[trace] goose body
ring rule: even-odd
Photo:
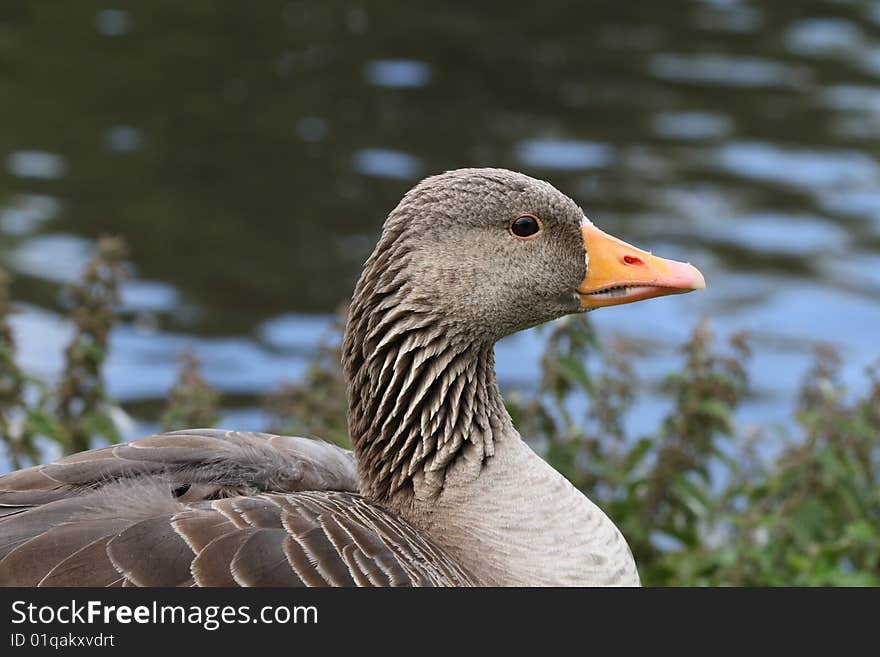
[[[367,262],[354,293],[343,346],[343,365],[348,385],[351,452],[314,439],[203,429],[167,433],[77,454],[0,477],[0,584],[8,586],[316,586],[639,585],[638,573],[626,540],[603,512],[527,446],[506,413],[495,378],[492,348],[499,337],[566,314],[704,287],[701,274],[689,265],[663,260],[602,233],[588,221],[575,203],[547,183],[501,169],[462,169],[426,179],[409,192],[386,220],[379,243]]]

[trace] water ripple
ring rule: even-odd
[[[64,283],[76,280],[82,271],[91,254],[93,245],[91,241],[77,236],[59,233],[35,236],[24,241],[14,251],[8,259],[12,268],[20,273],[59,283]]]
[[[98,12],[95,18],[95,26],[98,32],[106,36],[115,37],[125,36],[130,30],[131,26],[130,14],[127,11],[114,8],[108,8]]]
[[[812,215],[794,215],[775,212],[766,212],[738,216],[713,231],[717,241],[740,246],[754,253],[768,253],[803,256],[824,253],[840,252],[846,247],[848,240],[847,232],[824,218]]]
[[[649,61],[649,69],[655,76],[668,80],[714,86],[755,87],[798,87],[809,81],[811,77],[809,69],[759,57],[735,56],[712,54],[685,55],[668,53],[661,53],[652,56]]]
[[[7,158],[7,168],[11,174],[24,178],[31,178],[54,179],[62,177],[66,170],[66,163],[64,158],[58,154],[37,150],[24,150],[11,153]]]
[[[759,181],[771,182],[807,188],[870,184],[877,182],[880,175],[880,167],[874,159],[863,152],[852,150],[799,149],[787,148],[761,142],[740,142],[730,142],[717,150],[717,160],[722,168],[737,176]]]
[[[141,132],[135,127],[124,125],[118,125],[110,128],[106,131],[104,138],[106,146],[110,151],[121,153],[128,153],[136,151],[140,148],[142,140]]]
[[[121,286],[120,291],[121,310],[131,312],[169,313],[177,308],[180,300],[178,291],[171,285],[162,282],[139,279],[124,281]]]
[[[799,54],[811,55],[850,54],[862,45],[863,33],[855,24],[848,20],[840,18],[809,18],[800,21],[790,26],[785,35],[785,41],[789,49]]]
[[[21,194],[13,198],[12,202],[4,208],[0,209],[0,230],[9,235],[21,236],[34,232],[45,222],[57,216],[61,208],[61,202],[52,196],[37,194]]]
[[[419,158],[411,154],[389,149],[379,148],[367,148],[356,152],[353,157],[353,168],[362,175],[394,179],[409,180],[418,178],[422,169],[422,165]]]
[[[663,137],[687,140],[698,140],[714,138],[721,138],[729,135],[732,130],[732,120],[727,115],[707,112],[659,112],[652,117],[652,126],[655,133]]]
[[[426,86],[431,80],[431,69],[425,62],[408,59],[382,59],[368,62],[364,68],[364,76],[368,82],[379,87],[398,88],[417,88]]]
[[[585,141],[554,139],[528,139],[522,141],[517,145],[516,154],[518,160],[526,166],[551,170],[584,170],[602,168],[608,165],[611,160],[613,151],[610,147],[605,144]]]

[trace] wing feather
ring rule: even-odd
[[[111,535],[126,524],[124,520],[102,519],[65,523],[55,526],[36,534],[32,539],[23,542],[7,554],[0,562],[0,579],[6,586],[37,586],[44,577],[57,565],[82,548],[96,540]]]
[[[201,587],[234,587],[239,585],[232,573],[231,563],[242,544],[253,534],[260,530],[252,529],[236,529],[213,540],[200,552],[193,561],[191,570],[196,584]]]
[[[195,554],[187,543],[171,524],[172,515],[161,515],[132,524],[112,538],[106,545],[107,554],[118,572],[138,586],[187,586],[192,583],[190,568]]]
[[[52,568],[38,584],[40,586],[58,587],[63,586],[75,587],[98,586],[121,586],[124,579],[116,569],[107,553],[107,544],[112,537],[104,536],[79,549]]]
[[[300,587],[305,585],[292,568],[284,549],[284,540],[287,535],[283,529],[274,529],[262,528],[254,531],[241,545],[231,563],[231,568],[235,581],[242,586],[273,587]]]
[[[300,438],[211,430],[193,430],[145,437],[126,444],[100,448],[0,477],[0,586],[361,586],[472,585],[476,580],[408,523],[357,495],[357,471],[351,453],[323,442]]]

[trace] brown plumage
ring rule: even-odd
[[[532,451],[520,437],[504,407],[495,377],[492,345],[502,336],[571,313],[701,287],[703,278],[691,266],[664,261],[600,233],[573,201],[545,182],[500,169],[462,169],[426,179],[409,192],[386,220],[380,241],[364,267],[353,298],[343,345],[343,367],[348,386],[349,426],[354,452],[309,439],[202,429],[162,434],[79,454],[0,477],[0,584],[28,586],[351,586],[585,584],[634,585],[640,580],[625,540],[604,513]],[[526,215],[530,233],[518,236],[513,225]],[[590,269],[591,254],[600,264]]]
[[[86,452],[0,477],[0,582],[7,586],[354,586],[467,585],[475,579],[411,527],[356,494],[356,473],[351,453],[320,441],[217,430],[195,430],[152,436],[121,445]]]

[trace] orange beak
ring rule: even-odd
[[[577,290],[581,298],[581,309],[590,310],[601,307],[619,305],[661,296],[684,293],[705,288],[706,284],[702,273],[690,264],[657,257],[605,233],[586,221],[581,231],[588,258],[587,275]]]

